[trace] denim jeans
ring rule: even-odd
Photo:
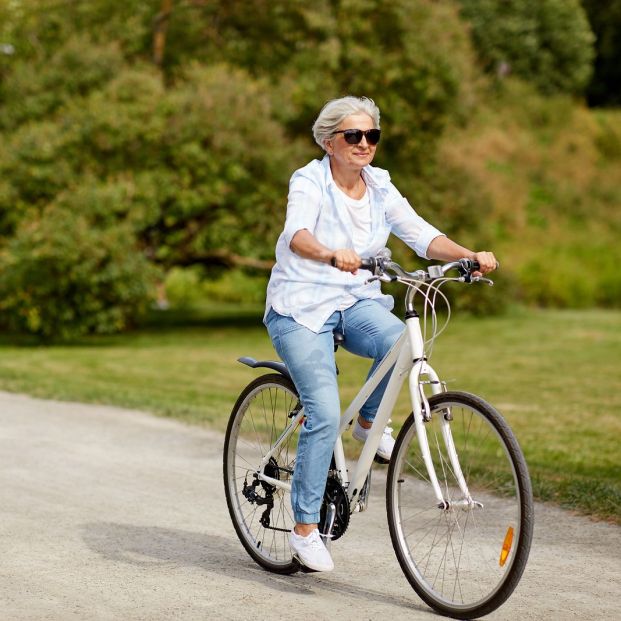
[[[289,317],[280,315],[271,308],[266,318],[266,326],[275,349],[288,368],[305,409],[305,422],[300,432],[291,493],[292,508],[296,522],[311,524],[319,522],[321,505],[332,455],[337,436],[341,414],[334,353],[333,334],[335,330],[344,334],[343,348],[350,352],[374,360],[369,373],[369,377],[404,330],[404,324],[376,300],[360,300],[348,309],[334,312],[317,334]],[[388,382],[386,375],[359,412],[365,420],[372,422]]]

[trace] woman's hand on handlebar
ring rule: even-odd
[[[361,265],[361,259],[357,253],[352,249],[341,249],[334,251],[331,261],[332,265],[342,271],[355,274]]]
[[[498,267],[498,263],[493,253],[485,251],[475,252],[465,247],[460,245],[443,235],[439,235],[431,241],[427,249],[427,257],[434,260],[447,261],[456,261],[462,258],[467,258],[477,263],[480,267],[475,266],[472,276],[477,277],[492,271]]]
[[[492,252],[483,251],[477,252],[470,258],[475,261],[479,263],[479,267],[477,271],[473,272],[473,276],[480,276],[488,273],[498,268],[499,264]]]

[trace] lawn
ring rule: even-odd
[[[494,404],[505,416],[516,433],[528,461],[537,498],[621,524],[621,468],[619,462],[619,438],[621,434],[621,313],[613,311],[552,311],[517,309],[502,317],[474,318],[463,315],[454,319],[436,344],[431,362],[451,388],[476,392]],[[275,357],[257,310],[230,307],[179,317],[169,311],[158,314],[149,326],[133,333],[111,337],[95,337],[70,345],[44,347],[4,337],[0,342],[0,389],[56,399],[113,404],[146,410],[224,431],[234,400],[244,385],[260,373],[235,362],[242,354],[267,359]],[[339,351],[343,401],[351,399],[367,371],[369,362]],[[392,420],[398,429],[409,412],[407,391],[403,391]]]

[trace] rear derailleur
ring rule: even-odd
[[[276,487],[268,482],[259,479],[257,473],[253,473],[254,481],[249,485],[246,477],[244,481],[242,492],[243,496],[252,504],[260,506],[266,506],[259,520],[260,523],[264,528],[277,531],[288,532],[290,530],[271,526],[270,514],[274,507],[274,494]],[[289,470],[279,467],[273,456],[265,467],[264,472],[266,476],[275,479],[280,480],[280,469],[289,472]],[[258,493],[257,489],[265,491],[265,497]]]

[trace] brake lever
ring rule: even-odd
[[[365,284],[369,284],[377,280],[384,282],[394,282],[397,280],[397,276],[393,275],[389,275],[385,273],[378,275],[370,278],[365,281]]]
[[[480,282],[488,284],[489,286],[493,286],[494,282],[490,279],[485,277],[472,277],[470,282]]]

